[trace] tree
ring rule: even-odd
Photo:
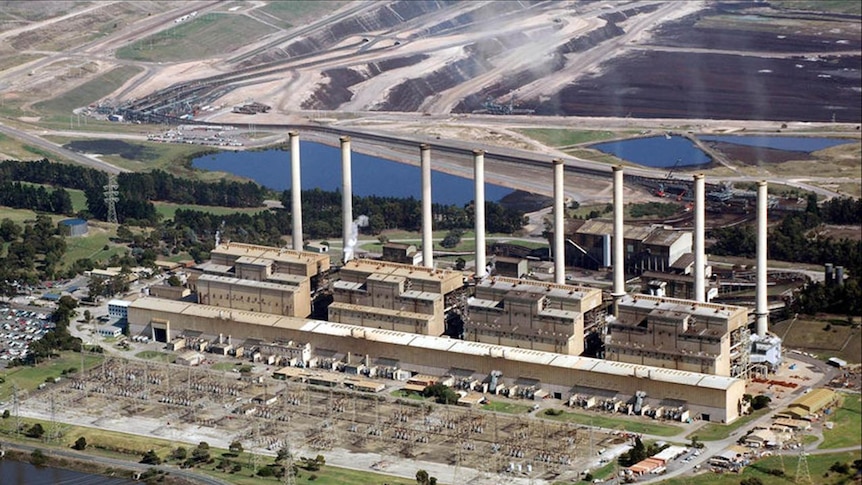
[[[85,321],[86,322],[87,322],[91,321],[92,317],[90,310],[84,310],[83,317]]]
[[[143,459],[139,462],[143,464],[154,465],[158,465],[162,463],[161,459],[155,451],[151,449],[143,455]]]
[[[429,481],[429,476],[428,472],[422,469],[421,469],[416,472],[416,481],[418,485],[428,485]]]
[[[40,439],[44,435],[45,431],[43,427],[40,423],[35,423],[26,431],[25,435],[31,438]]]
[[[187,458],[188,454],[187,449],[184,447],[180,446],[173,450],[171,456],[174,460],[181,461],[185,460]]]
[[[229,451],[236,454],[239,454],[243,452],[243,447],[240,441],[237,440],[230,443],[229,447]]]
[[[460,271],[464,269],[466,265],[466,262],[464,258],[460,257],[458,257],[455,261],[455,269]]]
[[[47,458],[44,454],[41,449],[35,449],[31,452],[30,459],[30,463],[35,466],[39,467],[43,466],[46,462]]]
[[[87,446],[87,442],[85,438],[85,437],[82,436],[77,439],[72,447],[73,449],[81,451],[85,450]]]
[[[172,275],[166,280],[169,286],[177,287],[182,286],[182,282],[179,277],[178,278],[176,275]]]
[[[757,410],[767,407],[771,400],[768,396],[764,395],[759,395],[752,398],[752,409]]]
[[[423,395],[426,397],[435,397],[435,401],[440,404],[456,404],[460,396],[452,389],[440,383],[437,383],[426,387],[423,391]]]
[[[759,478],[755,477],[750,477],[740,481],[740,485],[763,485],[763,483]]]
[[[3,413],[2,416],[3,419],[8,419],[10,416],[10,412],[7,408]]]

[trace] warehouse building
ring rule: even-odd
[[[479,281],[476,286],[475,296],[468,299],[468,328],[464,336],[465,340],[573,355],[579,355],[584,352],[585,319],[590,322],[589,328],[596,320],[596,311],[602,304],[602,294],[598,289],[502,277],[496,277]]]
[[[665,401],[684,405],[694,414],[711,421],[729,422],[736,419],[746,384],[740,379],[610,361],[431,336],[237,310],[145,297],[137,300],[129,307],[129,320],[134,325],[146,326],[159,341],[167,341],[179,330],[200,332],[207,335],[234,334],[270,341],[282,339],[309,343],[316,353],[324,352],[330,355],[369,355],[368,362],[384,361],[410,372],[434,375],[461,375],[483,379],[497,371],[512,382],[532,382],[559,398],[573,394],[615,394],[624,399],[631,399],[640,390],[658,406]]]
[[[346,263],[339,272],[340,280],[332,284],[333,303],[328,307],[328,317],[330,321],[390,330],[411,332],[427,335],[442,335],[445,329],[444,303],[446,296],[463,287],[463,277],[460,272],[417,267],[398,263],[355,259]]]
[[[618,317],[608,324],[608,333],[605,339],[605,358],[609,360],[725,376],[739,375],[747,368],[749,344],[747,329],[748,311],[741,307],[643,295],[627,295],[620,300]]]

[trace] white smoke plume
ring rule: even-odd
[[[368,226],[369,220],[366,215],[360,215],[353,221],[349,238],[346,245],[343,250],[344,255],[343,260],[345,263],[353,259],[355,248],[358,242],[359,228]]]

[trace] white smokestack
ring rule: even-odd
[[[559,159],[554,159],[554,228],[553,251],[554,261],[555,283],[562,284],[565,282],[565,254],[564,239],[565,235],[564,218],[564,162]]]
[[[695,174],[694,179],[694,278],[694,300],[698,302],[706,302],[705,287],[705,274],[706,260],[704,244],[705,244],[705,182],[703,174]]]
[[[486,274],[485,239],[485,221],[484,168],[484,150],[473,150],[474,160],[474,172],[475,194],[474,200],[475,210],[475,274],[476,278],[484,278]]]
[[[624,226],[623,221],[624,216],[623,185],[623,167],[619,165],[613,167],[613,249],[612,262],[614,266],[613,271],[613,287],[612,294],[614,301],[614,314],[618,315],[618,305],[619,301],[625,294]]]
[[[299,133],[292,130],[289,134],[291,158],[291,202],[292,224],[292,242],[294,250],[303,250],[302,214],[301,207],[301,182]]]
[[[422,193],[422,254],[423,266],[427,268],[433,268],[432,207],[431,180],[431,170],[430,147],[428,144],[420,144],[421,175]]]
[[[343,262],[348,262],[353,255],[352,247],[348,255],[348,247],[353,229],[352,198],[352,177],[351,154],[351,141],[349,136],[340,136],[342,161],[342,214],[343,250]]]
[[[765,337],[768,327],[767,282],[767,204],[768,200],[767,185],[767,181],[759,181],[757,185],[757,235],[756,258],[756,276],[757,280],[756,287],[756,331],[759,337]]]

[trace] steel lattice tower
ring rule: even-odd
[[[118,200],[118,184],[116,179],[116,175],[109,174],[108,179],[108,183],[104,187],[104,200],[107,207],[107,222],[117,224],[118,220],[116,209],[116,203]]]

